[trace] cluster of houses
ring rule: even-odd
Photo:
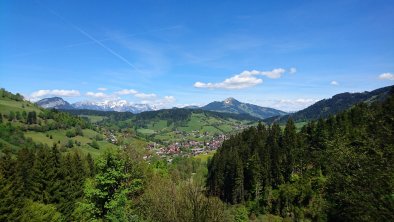
[[[208,142],[204,142],[189,140],[178,142],[173,143],[168,145],[164,145],[156,143],[152,143],[148,144],[147,149],[152,151],[156,153],[157,155],[162,156],[174,156],[178,155],[185,156],[198,155],[203,153],[207,153],[213,150],[217,150],[222,144],[226,137],[223,133],[220,135],[213,138]]]
[[[107,141],[114,144],[118,144],[118,141],[115,135],[111,130],[108,130],[104,132],[104,134],[106,138]]]

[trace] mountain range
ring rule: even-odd
[[[332,98],[326,99],[321,100],[306,108],[297,112],[281,116],[277,116],[268,118],[264,120],[264,122],[270,124],[274,122],[282,123],[286,122],[290,117],[296,122],[309,121],[327,117],[330,115],[334,115],[351,107],[358,103],[364,102],[369,104],[376,101],[382,101],[386,99],[390,93],[394,93],[394,86],[388,86],[381,88],[368,92],[368,91],[356,93],[351,93],[347,92],[334,95]]]
[[[78,102],[71,104],[59,97],[53,97],[51,98],[46,98],[38,101],[36,104],[44,108],[49,109],[59,109],[63,110],[82,109],[92,110],[105,111],[129,112],[135,113],[139,113],[141,112],[157,110],[156,106],[145,104],[132,104],[125,100],[111,101],[102,101],[98,102],[90,101]]]
[[[124,100],[113,101],[91,102],[88,101],[84,102],[78,102],[71,104],[59,97],[53,97],[40,100],[36,104],[44,108],[50,109],[54,108],[55,109],[70,110],[74,109],[81,110],[81,109],[102,111],[109,111],[126,112],[139,113],[147,111],[153,111],[158,110],[157,107],[151,105],[145,104],[132,104]],[[203,109],[201,110],[237,114],[247,114],[253,117],[257,118],[262,119],[274,116],[283,115],[288,113],[272,108],[262,107],[255,105],[247,103],[242,103],[235,99],[230,97],[225,100],[220,102],[218,101],[212,102],[202,107],[194,106],[183,107],[189,109]]]
[[[394,86],[389,86],[374,90],[370,92],[352,93],[346,92],[335,95],[331,98],[321,100],[304,109],[294,113],[287,113],[273,108],[263,107],[247,103],[243,103],[231,97],[226,99],[223,101],[215,101],[201,107],[195,106],[188,106],[183,108],[188,109],[198,109],[217,112],[237,114],[244,114],[261,119],[264,119],[264,122],[270,124],[274,122],[284,123],[291,117],[295,122],[299,122],[313,120],[320,118],[324,118],[330,115],[334,115],[337,113],[347,109],[358,103],[363,102],[370,103],[376,101],[383,101],[388,95],[394,91]],[[159,109],[154,106],[146,104],[132,104],[125,100],[94,102],[79,102],[71,104],[59,97],[53,97],[40,100],[36,104],[44,108],[52,108],[66,110],[79,110],[84,109],[88,110],[109,111],[126,112],[139,113],[147,111],[154,111]]]

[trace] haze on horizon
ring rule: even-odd
[[[7,1],[0,2],[0,86],[15,93],[19,92],[32,101],[53,96],[59,96],[70,102],[89,100],[96,101],[124,99],[133,103],[144,103],[164,107],[201,105],[231,97],[243,102],[290,111],[302,109],[318,100],[343,92],[356,92],[367,91],[394,84],[394,29],[392,25],[394,18],[394,2],[388,1],[284,1],[225,1],[221,2],[203,1],[194,2],[160,1],[63,1]]]

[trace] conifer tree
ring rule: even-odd
[[[32,112],[28,112],[27,120],[27,124],[36,124],[37,122],[37,116],[35,111],[30,111]]]
[[[269,130],[269,134],[267,140],[267,146],[270,147],[270,156],[271,164],[270,168],[271,170],[272,186],[275,188],[280,185],[283,181],[282,173],[281,168],[282,151],[280,145],[281,130],[278,124],[273,124]]]
[[[8,121],[13,121],[15,118],[15,112],[13,111],[11,111],[9,112]]]
[[[294,155],[296,151],[297,145],[297,141],[296,128],[292,119],[290,118],[287,123],[285,128],[284,131],[282,142],[285,157],[284,166],[284,173],[283,171],[285,181],[289,181],[292,173],[293,173],[294,169]]]

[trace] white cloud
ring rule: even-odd
[[[116,94],[121,95],[133,95],[138,93],[139,92],[133,89],[122,89],[124,90],[117,91]]]
[[[107,89],[108,88],[101,87],[96,90],[102,91],[106,91]]]
[[[157,97],[157,95],[153,93],[148,94],[142,93],[137,93],[136,92],[135,97],[142,99],[147,100],[153,99]]]
[[[77,90],[65,90],[56,89],[52,90],[39,90],[34,92],[30,95],[30,99],[34,100],[47,96],[51,96],[70,97],[75,97],[80,96],[80,92]]]
[[[163,102],[164,101],[170,103],[174,103],[176,100],[174,96],[164,96]]]
[[[232,89],[239,89],[246,88],[254,86],[263,82],[263,80],[252,76],[245,76],[237,75],[228,79],[227,79],[220,83],[210,83],[196,82],[193,87],[200,88],[208,88],[215,89],[213,88]]]
[[[311,99],[299,98],[298,99],[290,100],[285,99],[283,100],[279,100],[273,103],[271,106],[278,109],[288,111],[295,111],[303,109],[313,104],[320,100],[315,99]]]
[[[271,71],[264,71],[257,74],[255,75],[260,75],[267,76],[269,78],[275,78],[273,79],[279,78],[285,73],[285,69],[279,68],[277,69],[275,69]],[[255,69],[254,71],[256,71]]]
[[[152,99],[148,99],[140,101],[139,103],[146,104],[147,104],[158,109],[167,108],[173,107],[175,102],[176,102],[176,98],[173,96],[165,96],[162,98]]]
[[[91,97],[99,99],[103,99],[112,98],[113,96],[114,95],[110,95],[100,92],[96,93],[92,92],[87,92],[85,95],[89,97]]]
[[[260,84],[264,81],[262,79],[255,77],[258,76],[266,76],[266,77],[274,79],[279,78],[286,72],[286,70],[281,68],[276,68],[278,69],[274,69],[271,71],[264,71],[252,70],[250,71],[246,70],[236,75],[226,79],[222,82],[216,83],[210,83],[198,82],[194,83],[194,87],[198,88],[221,89],[240,89],[252,87],[256,85]],[[289,71],[295,71],[295,68],[293,68]]]
[[[332,80],[330,84],[333,85],[339,85],[339,83],[338,82],[334,80],[333,82]]]
[[[383,73],[381,74],[380,74],[378,78],[381,80],[394,80],[394,74],[390,73]]]
[[[291,74],[295,74],[297,71],[298,70],[294,67],[292,67],[291,69],[290,67],[289,73]]]

